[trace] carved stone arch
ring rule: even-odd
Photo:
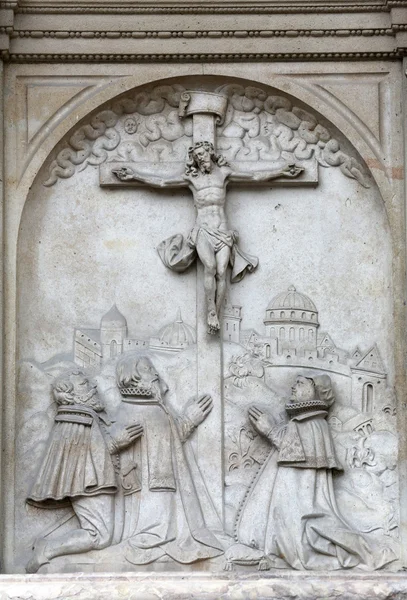
[[[23,267],[17,281],[20,287],[18,291],[23,290],[20,295],[23,299],[27,298],[26,305],[30,305],[30,309],[35,315],[33,319],[28,314],[28,307],[19,308],[21,316],[21,330],[18,334],[18,339],[21,347],[27,348],[28,344],[24,346],[21,341],[24,334],[29,340],[29,344],[34,339],[31,345],[40,351],[42,361],[44,355],[62,347],[73,325],[81,325],[81,320],[90,324],[95,323],[96,315],[102,302],[108,302],[107,296],[112,294],[112,290],[117,293],[119,305],[123,302],[129,304],[129,296],[134,295],[136,285],[137,302],[130,307],[133,314],[130,318],[140,321],[150,319],[152,323],[157,323],[157,313],[162,314],[168,312],[172,293],[180,294],[181,285],[170,277],[160,264],[156,252],[157,243],[162,239],[158,237],[165,231],[167,216],[163,214],[177,203],[178,199],[173,197],[171,202],[167,202],[169,195],[166,191],[155,191],[151,192],[145,188],[139,188],[135,191],[122,188],[111,189],[99,187],[98,172],[100,165],[109,166],[105,155],[111,152],[110,157],[114,156],[124,138],[120,138],[119,134],[114,132],[116,125],[120,120],[120,126],[118,130],[121,135],[124,129],[131,137],[137,132],[139,124],[134,114],[141,114],[134,96],[146,92],[146,86],[137,87],[123,93],[113,94],[118,91],[117,85],[113,84],[114,89],[108,91],[112,95],[107,106],[105,101],[90,111],[72,128],[67,129],[62,139],[58,142],[53,151],[44,162],[33,184],[33,188],[30,195],[33,201],[26,204],[27,211],[22,220],[21,225],[23,241],[16,254],[20,260],[19,264],[23,263],[24,257],[28,256],[27,265]],[[321,214],[325,209],[326,205],[334,205],[338,210],[338,202],[342,203],[342,209],[348,192],[353,193],[358,187],[359,183],[366,186],[366,182],[360,153],[356,159],[356,146],[351,144],[348,137],[342,133],[340,137],[341,142],[345,139],[345,144],[341,149],[337,149],[337,132],[340,128],[335,125],[328,132],[332,119],[322,116],[321,103],[314,100],[314,105],[319,107],[318,110],[298,98],[307,94],[309,90],[300,93],[300,84],[291,82],[282,78],[271,80],[267,84],[244,80],[238,80],[229,78],[213,77],[206,78],[201,75],[202,88],[208,81],[208,90],[214,90],[219,95],[224,89],[232,96],[236,94],[236,103],[242,102],[243,108],[260,95],[260,102],[264,104],[267,99],[269,113],[272,117],[269,121],[278,128],[282,125],[281,131],[288,136],[286,140],[288,145],[294,138],[295,144],[291,150],[283,148],[286,154],[292,153],[295,158],[291,159],[301,161],[301,152],[303,159],[313,161],[324,160],[323,151],[331,140],[335,141],[332,151],[333,156],[338,152],[342,153],[335,166],[339,167],[335,173],[335,183],[340,187],[343,176],[345,183],[339,194],[335,198],[334,184],[326,185],[329,177],[325,177],[323,183],[317,191],[313,189],[301,190],[292,204],[297,206],[286,219],[287,228],[285,232],[287,238],[291,230],[304,230],[308,245],[312,245],[319,233],[317,228],[312,228],[313,224],[318,223],[317,211],[321,210]],[[284,264],[278,262],[278,258],[271,256],[274,249],[274,241],[271,237],[271,231],[267,227],[267,221],[262,218],[257,218],[257,230],[253,227],[259,240],[263,240],[261,260],[263,270],[262,279],[259,285],[260,276],[255,280],[252,290],[255,301],[262,302],[261,290],[269,290],[270,282],[274,285],[280,285],[282,279],[289,275],[290,269],[294,266],[298,274],[307,273],[307,285],[314,286],[319,292],[319,300],[325,300],[335,296],[340,297],[343,291],[338,284],[333,290],[334,279],[337,274],[328,261],[323,268],[319,269],[310,260],[308,252],[303,252],[299,257],[300,251],[293,251],[292,247],[287,249],[279,247],[279,257],[285,260],[290,251],[294,257],[291,263],[288,259]],[[272,344],[266,341],[265,350],[266,359],[272,358],[272,354],[277,351],[282,361],[290,360],[291,364],[282,365],[294,368],[293,361],[295,357],[296,349],[291,342],[299,341],[303,354],[300,358],[303,367],[317,369],[321,358],[316,348],[318,323],[313,324],[314,329],[299,329],[297,337],[297,327],[291,327],[289,322],[282,322],[277,333],[277,340]],[[163,91],[161,96],[152,97],[154,86],[160,85],[168,87],[177,85],[182,87],[176,89],[178,96],[170,101],[168,110],[172,110],[175,115],[183,92],[191,87],[191,79],[178,78],[173,80],[163,80],[150,85],[143,107],[145,120],[160,113],[159,109],[153,107],[151,112],[144,109],[151,102],[160,104],[161,99],[172,92],[168,89]],[[362,189],[361,197],[367,202],[359,202],[359,222],[365,221],[366,204],[370,201],[374,202],[376,214],[380,214],[380,223],[385,234],[383,236],[386,253],[383,259],[383,263],[387,269],[389,263],[390,251],[389,233],[386,220],[385,211],[380,201],[377,187],[374,183],[371,190]],[[235,216],[237,230],[242,226],[242,236],[244,243],[246,234],[250,245],[250,236],[245,228],[251,218],[250,211],[256,213],[256,204],[248,206],[244,197],[245,191],[242,187],[236,190],[230,202],[237,202],[238,209]],[[48,227],[48,238],[44,237],[48,249],[53,244],[59,244],[63,249],[57,251],[52,259],[56,264],[50,265],[47,258],[37,262],[30,255],[30,244],[36,248],[39,243],[44,242],[37,233],[38,230],[42,231],[45,220]],[[100,250],[105,240],[112,241],[105,233],[110,233],[109,229],[97,228],[102,222],[107,223],[112,222],[111,230],[115,238],[114,242],[138,242],[133,245],[128,244],[122,256],[118,257],[120,253],[120,246],[109,245],[109,252],[108,265],[105,272],[101,274],[97,272],[102,267],[102,262]],[[279,205],[272,205],[268,201],[274,198],[281,192],[287,212],[290,202],[287,196],[291,194],[291,190],[274,190],[270,187],[252,195],[259,201],[259,215],[261,202],[266,199],[260,210],[269,211],[268,216],[272,213],[274,219],[274,211]],[[198,304],[196,300],[198,287],[195,275],[196,271],[192,269],[183,281],[182,285],[189,286],[186,293],[182,292],[190,306],[194,304],[195,310]],[[58,303],[61,298],[67,299],[60,319],[56,311],[55,305],[51,307],[52,314],[44,316],[38,306],[43,299],[41,295],[44,291],[45,298],[52,301],[56,298]],[[353,263],[357,264],[357,252],[348,252],[349,243],[343,252],[336,255],[337,264],[341,261],[346,263],[345,276],[353,269]],[[35,336],[40,327],[35,328],[35,319],[39,320],[40,318],[44,319],[42,330],[51,332],[53,339],[42,341],[37,345]],[[281,303],[283,310],[277,309],[281,320],[298,316],[300,308],[295,305],[289,306]],[[61,237],[62,241],[57,236],[62,231],[62,227],[55,228],[50,235],[52,225],[58,222],[60,216],[70,222],[70,228],[66,228],[67,234]],[[150,130],[152,139],[148,138],[143,129],[144,140],[148,140],[141,146],[145,148],[161,139],[153,127],[158,124],[155,120]],[[259,152],[265,148],[260,146],[266,142],[256,138],[255,130],[248,127],[245,134],[248,139],[255,139],[258,144],[253,146],[254,150],[260,148]],[[122,351],[121,344],[116,344],[116,337],[108,351],[107,358],[113,358]],[[238,121],[226,118],[224,123],[218,123],[220,135],[228,139],[224,132],[227,127],[234,123],[239,125]],[[181,213],[182,198],[180,203],[175,207],[178,219],[172,222],[181,223],[182,227],[188,227],[183,221],[183,213]],[[345,309],[341,305],[337,312],[343,317],[352,305],[352,301],[344,298]],[[40,283],[39,290],[36,297],[32,299],[28,295],[29,288],[34,289],[36,280]],[[346,326],[351,333],[359,326],[354,317],[349,314],[349,319],[355,319]],[[52,290],[58,285],[58,277],[61,282],[61,286],[54,298],[48,292],[46,285]],[[102,139],[109,127],[111,129],[110,136],[106,136],[106,145],[101,144],[95,148],[97,141]],[[88,254],[83,251],[83,261],[76,261],[76,252],[82,252],[81,244],[87,248]],[[189,144],[189,139],[193,136],[185,134],[188,139],[182,141],[188,145],[182,147],[183,166],[185,163],[185,149]],[[146,272],[148,281],[147,291],[140,289],[144,286],[139,285]],[[223,494],[214,495],[213,496],[223,511]],[[81,273],[81,268],[90,255],[89,247],[95,250],[91,257],[92,262],[83,268]],[[325,257],[326,248],[321,244],[318,248],[317,256]],[[129,338],[125,343],[134,342],[134,346],[144,343],[136,338]],[[307,227],[303,227],[301,217],[305,215],[310,217]],[[220,154],[228,151],[227,145],[220,146],[216,151]],[[86,246],[85,237],[95,236],[93,243]],[[175,130],[178,126],[178,121],[169,135],[174,133],[176,141],[183,136],[181,134],[178,138]],[[254,338],[263,345],[264,341],[260,334],[254,333]],[[31,215],[38,217],[38,221],[31,220],[31,228],[26,226]],[[201,327],[198,339],[200,344],[205,345]],[[307,203],[307,211],[301,211],[301,202],[305,203],[305,195]],[[47,272],[46,283],[39,281],[43,272]],[[219,444],[214,447],[213,456],[223,456],[223,452],[216,454]],[[218,377],[218,371],[211,369],[211,382],[214,377]],[[329,215],[327,211],[323,216],[325,223],[329,223]],[[361,297],[367,297],[367,285],[362,290]],[[340,171],[341,165],[348,164],[346,173]],[[28,185],[28,171],[21,185]],[[296,85],[299,91],[298,96],[291,94]],[[355,213],[348,211],[347,219],[353,219]],[[70,255],[65,258],[63,254],[68,246]],[[378,288],[383,289],[382,278],[378,277],[379,281]],[[332,236],[326,235],[326,239],[327,243],[332,243]],[[8,380],[12,380],[13,371],[7,372]],[[98,273],[94,282],[89,274],[94,273]],[[76,198],[78,211],[72,212],[75,202]],[[61,267],[57,263],[61,259],[62,266],[59,272],[53,270]],[[114,113],[114,106],[116,106],[123,112]],[[159,305],[161,301],[164,306],[153,306],[149,312],[150,304]],[[303,137],[294,133],[301,128]],[[163,152],[167,149],[163,143],[159,150]],[[89,221],[89,232],[84,225],[85,221]],[[205,373],[202,369],[198,376],[202,379]],[[31,278],[28,273],[32,264],[31,271],[35,275]],[[218,381],[222,382],[222,373],[220,369]],[[314,147],[309,149],[308,145],[318,147],[318,156]],[[223,440],[222,431],[216,440]],[[87,167],[88,171],[79,172],[82,167]],[[353,279],[349,285],[350,295],[352,292],[352,285]],[[179,329],[181,322],[178,318],[176,322]],[[132,159],[125,158],[124,162],[132,162]],[[120,185],[121,182],[114,180],[114,185]],[[255,104],[255,108],[259,108],[260,112],[264,109]],[[220,429],[221,419],[216,419]],[[42,185],[48,179],[49,186]],[[212,364],[220,365],[221,361],[213,362]],[[384,300],[381,309],[383,315],[384,310]],[[164,196],[168,206],[164,207]],[[33,235],[28,239],[29,233],[34,231]],[[354,235],[355,240],[359,241],[358,235]],[[342,243],[346,242],[346,238],[341,238]],[[352,178],[346,181],[345,175]],[[202,317],[197,309],[196,315]],[[367,219],[368,227],[372,222]],[[316,135],[316,142],[308,141],[314,139]],[[110,174],[114,171],[110,165]],[[215,412],[211,419],[215,421]],[[62,176],[62,183],[57,179]],[[299,340],[301,331],[303,339]],[[171,225],[172,216],[168,219]],[[109,140],[113,142],[109,148]],[[269,158],[269,162],[273,162],[273,158]],[[322,281],[323,277],[330,281]],[[205,447],[205,443],[201,443],[201,447]],[[277,272],[276,263],[280,268]],[[332,199],[329,194],[332,189]],[[71,195],[69,204],[67,198]],[[104,285],[107,279],[109,285]],[[387,303],[389,292],[385,299]],[[25,304],[20,299],[20,305]],[[166,112],[166,119],[170,113]],[[121,209],[119,205],[118,198],[121,203]],[[338,116],[337,123],[341,122]],[[28,323],[27,329],[23,326]],[[235,85],[237,92],[233,91]],[[102,133],[99,135],[98,127]],[[260,89],[259,93],[254,88]],[[175,125],[173,120],[170,125]],[[300,152],[296,155],[297,148]],[[363,139],[359,146],[363,145]],[[315,201],[318,195],[318,203]],[[50,207],[50,213],[46,212]],[[161,210],[161,216],[157,217]],[[108,277],[102,277],[107,273]],[[247,293],[243,289],[242,294]],[[391,329],[386,322],[389,331]],[[319,313],[315,312],[312,317]],[[102,352],[102,363],[104,357]],[[135,197],[136,202],[132,203]],[[102,93],[107,93],[105,89]],[[81,109],[85,109],[85,104]],[[234,105],[234,110],[238,111]],[[318,142],[323,142],[319,146]],[[217,161],[219,156],[215,156]],[[285,197],[282,192],[286,192]],[[64,200],[66,205],[64,210]],[[39,227],[34,226],[39,223]],[[359,271],[356,276],[360,276]],[[79,322],[74,321],[79,318]],[[25,358],[22,353],[21,358]],[[153,230],[153,236],[150,235]],[[119,91],[123,92],[123,88]]]
[[[17,238],[16,233],[20,223],[24,202],[33,194],[28,191],[36,184],[42,184],[47,178],[50,164],[55,157],[68,150],[71,138],[82,128],[88,127],[92,120],[112,106],[147,90],[151,90],[159,86],[179,85],[188,88],[194,84],[211,89],[216,88],[221,90],[235,85],[252,90],[256,88],[264,91],[264,95],[275,98],[273,111],[285,110],[287,103],[296,110],[289,108],[287,112],[293,115],[296,119],[306,123],[306,119],[314,120],[308,129],[305,125],[305,133],[312,132],[321,125],[321,129],[332,127],[329,136],[334,141],[338,132],[348,145],[344,152],[345,156],[350,148],[356,156],[349,156],[350,161],[357,161],[359,169],[371,173],[366,178],[373,187],[378,187],[384,204],[390,196],[388,183],[379,169],[369,170],[363,162],[371,157],[371,150],[363,137],[346,118],[324,102],[320,97],[313,95],[310,86],[303,85],[301,79],[284,76],[271,76],[266,79],[258,76],[253,79],[240,79],[210,73],[209,67],[206,74],[186,75],[158,80],[144,73],[144,83],[140,86],[140,77],[132,76],[114,79],[110,85],[102,89],[92,97],[88,97],[76,109],[75,120],[70,113],[64,118],[43,143],[19,183],[20,216],[17,209],[13,221],[7,225],[9,236],[8,258],[13,263],[16,259],[16,250],[12,240]],[[75,160],[70,162],[74,171],[85,166],[75,155]],[[390,225],[394,237],[394,228],[400,227],[400,220],[394,219]],[[80,143],[84,140],[80,139],[76,149],[78,155],[81,151]],[[48,193],[47,188],[42,187],[44,194]],[[320,171],[324,173],[324,168],[320,166]],[[121,116],[127,116],[125,110]],[[139,85],[135,86],[136,80]]]
[[[271,76],[267,78],[258,76],[252,79],[237,79],[227,75],[211,74],[210,67],[206,67],[207,74],[203,75],[198,73],[194,76],[186,73],[175,78],[157,80],[150,74],[145,73],[141,76],[130,76],[114,79],[110,85],[102,89],[95,95],[87,98],[76,108],[75,115],[69,114],[50,132],[49,136],[42,144],[22,177],[15,195],[18,203],[12,221],[7,223],[8,237],[6,241],[7,249],[7,259],[12,265],[16,264],[17,249],[15,244],[24,204],[31,195],[30,190],[36,182],[46,180],[46,170],[52,157],[65,147],[71,136],[94,116],[101,112],[107,104],[111,104],[132,93],[156,86],[177,82],[185,85],[193,80],[205,83],[216,82],[217,86],[232,84],[260,87],[268,93],[289,98],[291,102],[299,101],[300,110],[308,109],[310,113],[316,116],[321,115],[325,123],[332,124],[334,132],[340,131],[342,135],[359,156],[358,160],[362,161],[371,157],[371,150],[363,137],[344,116],[313,95],[311,90],[293,77]],[[379,169],[370,170],[364,165],[371,175],[369,179],[377,185],[384,203],[391,197],[390,191],[391,185]],[[394,237],[396,228],[400,228],[401,219],[394,218],[390,226]],[[14,304],[15,286],[11,282],[10,307]],[[183,72],[181,67],[168,73],[173,75],[177,72]],[[10,189],[10,198],[12,202],[14,194]],[[140,86],[140,78],[144,82]]]

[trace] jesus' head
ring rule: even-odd
[[[211,173],[214,163],[218,166],[227,166],[227,160],[221,155],[216,154],[212,143],[207,141],[202,141],[194,144],[194,146],[189,148],[188,153],[188,158],[186,164],[186,174],[195,177],[200,173],[205,174]]]

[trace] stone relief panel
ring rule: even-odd
[[[43,77],[32,74],[17,77],[17,93],[18,99],[16,107],[16,118],[19,122],[19,137],[17,147],[19,170],[19,178],[23,175],[30,162],[46,137],[67,115],[73,111],[85,100],[96,94],[109,85],[112,79],[99,76],[89,77],[81,77],[75,76],[65,77],[53,76]]]
[[[170,83],[122,97],[78,126],[34,183],[23,217],[19,245],[19,357],[15,494],[16,570],[35,572],[159,570],[205,570],[340,569],[396,569],[398,556],[398,484],[390,287],[391,243],[384,207],[365,167],[344,138],[309,109],[272,90],[213,81]]]

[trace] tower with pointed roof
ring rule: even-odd
[[[355,407],[365,413],[371,413],[384,406],[387,400],[386,389],[386,372],[377,346],[376,344],[361,356],[355,352],[353,358],[353,365],[351,366],[352,380],[352,402]]]
[[[124,342],[127,337],[127,320],[117,307],[115,303],[108,312],[101,318],[100,333],[100,339],[103,361],[107,360],[123,353]]]

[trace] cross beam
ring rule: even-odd
[[[185,161],[148,162],[144,161],[127,162],[123,161],[112,161],[100,165],[99,170],[99,182],[101,187],[111,188],[126,187],[146,187],[146,184],[136,181],[122,181],[115,176],[114,171],[124,167],[132,168],[136,167],[138,172],[147,176],[154,172],[158,172],[168,177],[181,178],[185,170]],[[297,161],[297,165],[304,168],[304,171],[297,177],[293,179],[276,179],[271,182],[258,182],[260,181],[239,183],[231,181],[228,186],[234,186],[238,184],[241,187],[246,185],[259,187],[305,187],[316,187],[319,181],[318,172],[318,163],[314,158],[309,160]],[[272,168],[274,164],[272,161],[259,160],[257,161],[228,161],[233,170],[239,172],[249,172],[266,171]]]

